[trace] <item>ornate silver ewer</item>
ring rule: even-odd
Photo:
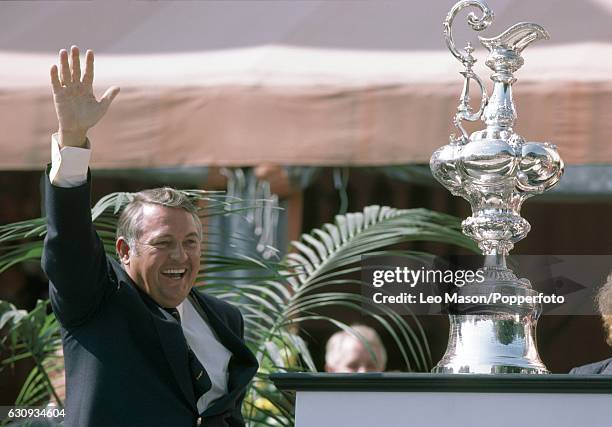
[[[483,83],[472,69],[476,59],[472,56],[473,48],[469,43],[462,51],[456,49],[451,30],[454,18],[465,7],[476,7],[482,14],[481,18],[470,12],[467,20],[473,30],[480,31],[488,27],[494,15],[482,0],[463,0],[454,5],[444,23],[444,32],[447,45],[452,54],[464,65],[464,85],[454,123],[460,136],[451,135],[450,143],[434,152],[429,163],[433,176],[453,194],[465,198],[472,206],[472,215],[462,222],[463,233],[475,240],[484,254],[483,283],[472,282],[459,289],[459,295],[481,296],[495,293],[518,296],[534,296],[538,294],[527,279],[519,279],[506,265],[506,257],[516,242],[524,238],[530,229],[529,223],[519,215],[523,201],[550,188],[558,182],[563,172],[563,163],[554,146],[548,143],[528,142],[512,130],[517,116],[512,95],[512,85],[516,80],[513,75],[524,63],[521,53],[532,42],[550,38],[541,26],[530,23],[518,23],[496,37],[488,38],[479,37],[480,43],[490,51],[485,63],[493,72],[491,78],[493,85],[492,95],[488,97]],[[449,343],[445,354],[433,371],[443,373],[548,373],[536,349],[535,331],[541,308],[540,303],[503,304],[499,303],[459,304],[450,316]],[[474,112],[469,104],[470,81],[476,82],[482,94],[479,110]],[[485,122],[486,128],[468,135],[462,125],[463,120],[476,121],[481,119]]]

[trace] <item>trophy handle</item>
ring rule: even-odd
[[[448,14],[444,22],[444,35],[448,49],[465,67],[465,71],[461,72],[464,77],[464,84],[456,114],[453,120],[453,124],[461,133],[460,137],[456,139],[455,134],[451,135],[451,141],[462,144],[467,143],[469,136],[461,123],[463,120],[472,121],[476,121],[481,118],[488,101],[486,90],[480,78],[472,71],[472,67],[477,60],[471,55],[474,50],[470,43],[461,51],[457,50],[452,34],[452,25],[457,14],[466,7],[476,7],[482,12],[482,16],[478,17],[472,12],[469,13],[467,19],[471,28],[476,31],[481,31],[487,28],[491,23],[493,19],[493,13],[484,1],[480,0],[462,0],[455,4]],[[479,109],[475,114],[469,104],[470,80],[476,80],[481,92],[481,100]]]
[[[459,103],[453,122],[455,126],[461,133],[459,140],[467,142],[469,136],[460,122],[464,120],[471,121],[476,121],[480,119],[487,105],[488,98],[485,86],[479,77],[472,71],[470,67],[467,67],[466,70],[460,73],[464,76],[464,84]],[[473,78],[480,88],[481,98],[479,110],[475,113],[473,112],[471,107],[469,104],[470,98],[469,94],[470,90],[470,82]],[[466,49],[470,54],[470,45]]]
[[[455,57],[466,67],[471,67],[476,61],[472,55],[469,47],[462,52],[457,49],[452,34],[452,25],[455,18],[458,13],[465,8],[472,6],[478,8],[484,14],[479,18],[472,12],[469,13],[467,19],[471,28],[476,31],[481,31],[487,28],[491,23],[494,17],[493,12],[483,0],[462,0],[455,4],[448,14],[444,22],[444,35],[446,42],[448,48]]]

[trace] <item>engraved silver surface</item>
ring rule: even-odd
[[[485,282],[466,285],[458,292],[471,295],[501,292],[506,295],[535,295],[527,279],[519,279],[506,267],[505,257],[517,242],[524,238],[530,230],[530,224],[519,215],[522,203],[528,198],[541,193],[557,183],[563,172],[563,163],[553,144],[527,141],[513,130],[517,115],[512,93],[512,86],[516,80],[514,74],[523,64],[522,51],[533,42],[549,39],[549,35],[540,25],[529,23],[517,23],[496,37],[488,38],[479,37],[480,43],[490,52],[485,63],[492,71],[493,89],[489,97],[482,81],[472,69],[476,61],[472,54],[474,48],[469,44],[462,50],[457,50],[452,34],[452,25],[457,14],[465,8],[476,8],[481,13],[480,17],[471,12],[467,19],[471,28],[478,32],[489,27],[493,19],[493,13],[483,0],[464,0],[455,4],[444,21],[444,34],[448,48],[465,68],[461,73],[464,83],[453,122],[459,133],[451,135],[450,142],[432,154],[430,166],[433,176],[454,195],[461,196],[470,203],[473,214],[462,222],[463,233],[475,240],[485,256]],[[548,372],[538,356],[535,339],[535,326],[541,310],[538,304],[515,306],[499,304],[495,306],[457,306],[455,314],[450,315],[451,326],[447,351],[433,372],[458,373],[543,373]],[[475,112],[470,105],[470,84],[474,80],[480,89],[480,106]],[[468,136],[461,122],[482,120],[487,127]]]

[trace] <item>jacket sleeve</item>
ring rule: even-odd
[[[42,266],[49,279],[49,293],[53,309],[57,317],[64,327],[77,326],[87,321],[97,310],[111,288],[107,260],[102,243],[94,229],[91,218],[90,201],[90,176],[85,184],[76,187],[66,188],[54,186],[49,182],[48,170],[44,178],[45,208],[47,223],[47,233],[45,238],[42,259]]]

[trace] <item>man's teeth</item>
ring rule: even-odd
[[[184,269],[169,269],[162,271],[162,273],[167,274],[181,274],[185,273],[186,269],[182,268]]]
[[[163,274],[172,278],[182,278],[186,271],[186,269],[166,269],[168,270],[163,270],[162,273]]]

